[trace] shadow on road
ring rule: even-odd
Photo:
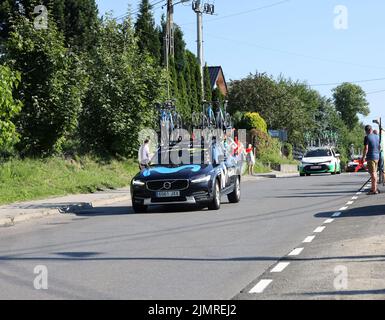
[[[318,192],[307,192],[291,194],[292,195],[279,196],[273,197],[276,198],[284,198],[282,199],[288,198],[286,199],[295,198],[308,198],[335,197],[342,197],[346,195],[347,194],[351,194],[357,190],[355,188],[354,190],[340,191],[330,192],[332,191]]]
[[[138,214],[134,212],[132,206],[108,207],[91,207],[84,209],[67,210],[66,213],[73,214],[77,216],[88,217],[107,216],[128,215],[145,215],[156,214],[179,213],[185,213],[199,211],[204,211],[204,208],[200,207],[192,206],[171,205],[167,206],[158,206],[150,207],[147,213]]]
[[[358,290],[340,291],[320,292],[313,292],[303,293],[300,295],[309,296],[332,296],[334,295],[339,296],[348,295],[346,296],[363,295],[384,295],[385,293],[385,289],[379,289],[377,290]]]
[[[338,217],[335,219],[341,219],[351,217],[363,217],[376,216],[385,215],[385,204],[383,205],[376,205],[359,207],[350,209],[342,212],[342,214]],[[316,218],[329,218],[336,212],[334,211],[330,212],[324,212],[318,213],[314,215]]]

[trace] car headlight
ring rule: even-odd
[[[145,185],[145,182],[138,180],[133,180],[133,185],[136,186],[140,186],[141,187]]]
[[[192,180],[191,179],[191,183],[196,184],[200,183],[209,182],[211,178],[211,176],[201,176],[196,178]]]

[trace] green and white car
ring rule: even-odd
[[[300,175],[302,176],[314,174],[331,173],[332,175],[337,174],[341,174],[341,167],[340,154],[336,153],[334,149],[330,147],[322,147],[308,150],[302,159],[299,167]]]

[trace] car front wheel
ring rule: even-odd
[[[209,210],[219,210],[221,205],[221,198],[219,181],[216,181],[213,190],[213,198],[212,202],[208,205]]]
[[[230,203],[239,203],[241,198],[241,194],[240,179],[241,178],[237,177],[236,180],[234,187],[234,191],[228,195],[228,199]]]

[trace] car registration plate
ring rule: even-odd
[[[180,191],[163,191],[161,192],[157,192],[156,195],[157,198],[167,198],[180,197]]]
[[[314,170],[322,169],[322,166],[311,166],[311,169]]]

